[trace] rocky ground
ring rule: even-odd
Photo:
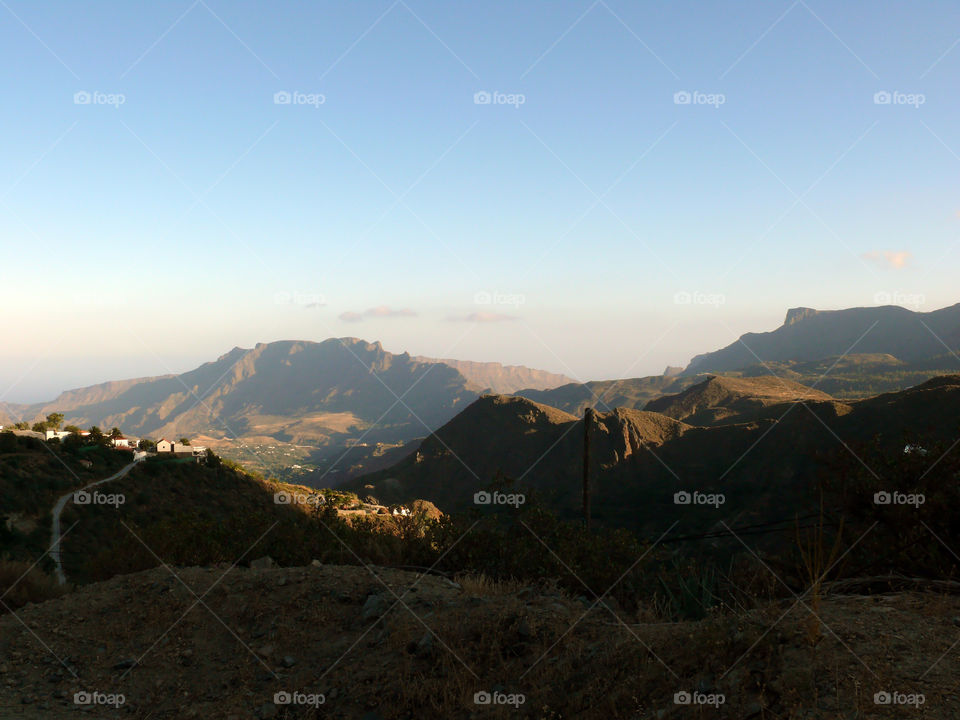
[[[645,615],[600,607],[545,586],[535,588],[464,578],[459,581],[394,569],[318,565],[277,569],[264,560],[251,568],[159,568],[83,587],[63,597],[0,616],[0,717],[5,718],[379,718],[695,718],[854,718],[899,717],[952,718],[960,716],[957,642],[960,638],[960,598],[915,593],[826,597],[821,604],[778,601],[762,608],[718,613],[698,622],[666,623]]]

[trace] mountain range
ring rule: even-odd
[[[688,374],[730,371],[768,362],[785,361],[812,361],[851,354],[886,354],[903,362],[913,362],[955,351],[960,347],[960,303],[934,311],[917,312],[898,306],[863,307],[832,311],[820,311],[808,308],[793,308],[788,311],[782,326],[772,332],[744,334],[735,342],[719,350],[695,356],[683,373]]]
[[[17,414],[34,422],[55,411],[66,414],[66,423],[118,427],[135,436],[166,437],[192,436],[214,445],[220,440],[242,438],[247,442],[282,442],[321,446],[337,439],[366,437],[387,442],[405,441],[431,432],[483,392],[509,392],[528,386],[544,388],[570,381],[564,376],[519,366],[432,359],[386,352],[381,345],[351,337],[320,342],[288,341],[259,344],[251,349],[235,348],[214,361],[182,374],[115,381],[64,392],[52,402],[10,407]]]
[[[839,456],[876,439],[892,449],[905,447],[914,435],[949,444],[960,426],[960,374],[933,378],[915,388],[852,402],[840,402],[819,391],[788,382],[778,387],[773,379],[708,377],[682,392],[647,404],[661,412],[623,408],[596,414],[590,429],[593,515],[598,522],[634,528],[654,536],[682,517],[686,530],[709,530],[718,517],[713,507],[678,507],[673,494],[682,492],[725,495],[723,516],[744,523],[789,522],[794,516],[815,512],[813,490],[830,469],[826,458]],[[392,467],[349,480],[344,487],[373,495],[382,502],[403,502],[426,496],[444,510],[461,511],[476,507],[474,493],[491,489],[534,496],[572,518],[581,511],[584,419],[521,397],[485,396],[478,399]]]
[[[756,421],[771,406],[799,397],[819,402],[856,400],[882,392],[903,390],[937,375],[960,372],[960,304],[935,311],[923,313],[892,306],[823,311],[801,308],[789,309],[782,327],[767,333],[748,333],[723,349],[696,356],[685,369],[668,368],[663,375],[578,383],[563,375],[517,366],[387,353],[380,344],[351,337],[320,342],[287,341],[259,344],[251,349],[235,348],[216,360],[181,374],[115,381],[64,392],[52,402],[13,407],[0,424],[19,417],[34,422],[53,412],[65,413],[65,423],[120,428],[131,435],[157,438],[188,436],[231,457],[277,473],[300,463],[320,470],[330,483],[376,469],[385,470],[415,450],[420,440],[445,425],[484,394],[514,395],[578,418],[588,406],[611,418],[621,409],[653,411],[695,426]],[[727,378],[701,387],[704,380],[719,374]],[[469,424],[470,413],[457,421]]]

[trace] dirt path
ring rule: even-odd
[[[55,572],[59,585],[65,585],[66,579],[62,565],[60,542],[61,538],[61,525],[60,521],[62,512],[67,502],[73,497],[76,492],[83,491],[120,478],[126,475],[137,463],[132,462],[113,475],[86,485],[81,488],[72,491],[60,497],[52,510],[51,538],[49,554],[56,564]]]

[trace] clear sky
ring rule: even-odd
[[[275,340],[355,336],[382,341],[389,351],[526,364],[586,379],[652,374],[733,341],[742,332],[774,329],[792,305],[827,309],[875,304],[886,296],[927,311],[960,301],[957,289],[960,155],[960,4],[952,2],[714,2],[365,0],[361,2],[269,2],[171,0],[157,3],[0,1],[0,149],[0,393],[6,401],[49,399],[65,387],[187,369],[232,349]]]

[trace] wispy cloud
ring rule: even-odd
[[[347,311],[339,315],[339,319],[345,322],[360,322],[367,318],[382,318],[415,317],[417,313],[409,309],[393,309],[387,306],[378,306],[361,312]]]
[[[912,256],[910,252],[906,251],[900,251],[884,250],[882,251],[872,251],[862,255],[863,258],[887,269],[904,269],[909,263]]]
[[[484,323],[490,323],[512,321],[517,320],[516,316],[505,314],[489,312],[476,312],[463,316],[456,316],[447,318],[452,321]]]

